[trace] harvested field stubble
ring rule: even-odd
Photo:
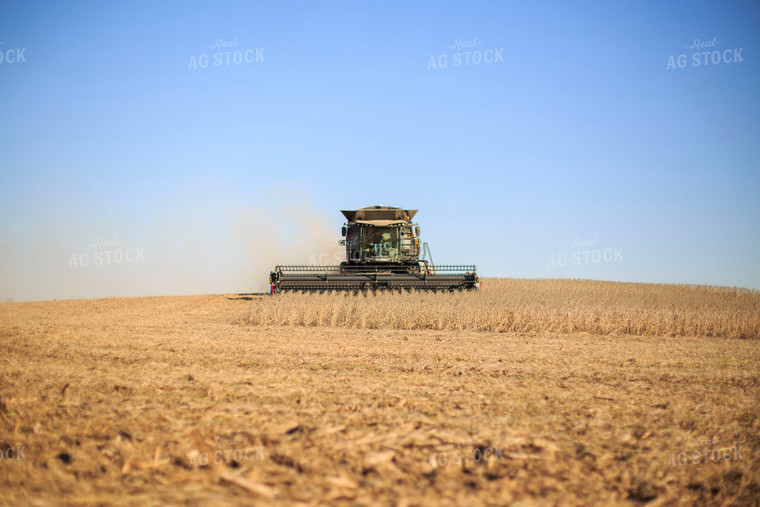
[[[546,332],[567,333],[584,332],[603,335],[622,334],[659,336],[701,336],[760,339],[760,291],[746,289],[702,286],[640,284],[574,280],[542,280],[486,279],[481,292],[429,293],[287,293],[259,300],[244,321],[249,324],[266,325],[326,326],[365,329],[391,329],[468,330],[492,332]]]
[[[206,504],[452,505],[555,504],[640,504],[753,505],[760,499],[760,355],[759,341],[721,337],[603,336],[589,333],[503,332],[452,329],[452,316],[439,313],[444,330],[367,329],[347,328],[342,320],[318,328],[310,319],[332,317],[326,305],[321,314],[293,299],[231,295],[66,301],[0,304],[0,450],[13,458],[0,461],[0,503],[43,505],[51,503]],[[571,294],[581,307],[604,308],[566,282],[552,286],[565,289],[561,298],[531,282],[536,289],[534,309],[545,314]],[[704,290],[705,316],[732,314],[727,304],[732,296],[751,308],[754,293]],[[436,298],[455,312],[459,294],[417,295],[434,311]],[[250,325],[250,315],[263,312],[264,321],[304,325]],[[355,305],[375,301],[399,309],[384,298],[353,299]],[[663,288],[674,292],[661,300],[679,305],[678,288]],[[682,288],[681,294],[700,300],[700,288]],[[318,316],[299,321],[297,309]],[[478,308],[461,302],[463,315]],[[407,319],[417,316],[413,301]],[[612,294],[610,304],[624,304]]]

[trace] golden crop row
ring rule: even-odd
[[[708,336],[738,338],[760,338],[760,292],[755,290],[704,286],[625,283],[562,279],[544,280],[504,279],[484,279],[483,290],[476,292],[436,293],[415,292],[409,293],[288,293],[258,300],[244,323],[255,325],[327,326],[366,329],[407,329],[468,330],[492,332],[538,332],[651,335],[670,336]]]

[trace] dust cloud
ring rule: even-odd
[[[344,249],[339,245],[341,217],[337,208],[328,212],[320,210],[305,196],[272,196],[263,201],[246,204],[221,192],[207,196],[194,191],[173,196],[145,213],[98,220],[94,218],[84,222],[56,220],[56,230],[43,222],[34,223],[25,238],[47,238],[43,240],[24,241],[9,234],[0,235],[0,302],[37,300],[260,292],[269,292],[269,273],[276,264],[338,264],[344,259]]]

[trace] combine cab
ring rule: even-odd
[[[433,265],[420,258],[420,227],[411,221],[417,211],[391,207],[375,206],[354,210],[341,210],[348,222],[342,227],[342,235],[346,238],[340,242],[346,247],[346,261],[334,266],[279,265],[270,274],[272,294],[285,291],[353,291],[376,290],[441,290],[445,291],[480,288],[475,265]]]

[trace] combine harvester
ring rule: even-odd
[[[421,290],[444,291],[480,289],[475,265],[435,265],[420,257],[420,227],[411,221],[418,211],[384,206],[374,206],[355,210],[340,210],[348,221],[342,228],[342,236],[346,238],[339,243],[346,246],[346,261],[334,266],[278,265],[270,274],[271,294],[289,291],[355,291],[378,290]]]

